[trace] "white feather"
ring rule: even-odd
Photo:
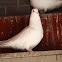
[[[40,17],[38,13],[38,9],[34,9],[33,8],[32,13],[31,11],[30,21],[29,25],[25,28],[18,34],[12,38],[7,40],[8,41],[4,41],[2,45],[0,45],[2,47],[10,47],[20,49],[25,49],[29,51],[30,50],[31,50],[36,46],[37,46],[43,37],[43,30]],[[34,13],[33,11],[34,10]],[[4,44],[4,42],[5,42],[5,43]]]
[[[62,0],[30,0],[31,6],[35,7],[33,8],[38,8],[40,10],[44,10],[46,12],[48,10],[52,10],[56,8],[60,8],[58,7],[62,6]]]

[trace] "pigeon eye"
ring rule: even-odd
[[[33,12],[35,12],[34,9]]]

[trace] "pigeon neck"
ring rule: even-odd
[[[36,28],[38,28],[42,27],[40,18],[39,14],[35,13],[31,13],[29,26]]]

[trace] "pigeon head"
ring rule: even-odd
[[[38,14],[39,14],[38,9],[32,9],[32,12],[34,12]]]

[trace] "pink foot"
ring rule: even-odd
[[[36,53],[33,51],[29,51],[29,54],[33,54],[32,55]]]

